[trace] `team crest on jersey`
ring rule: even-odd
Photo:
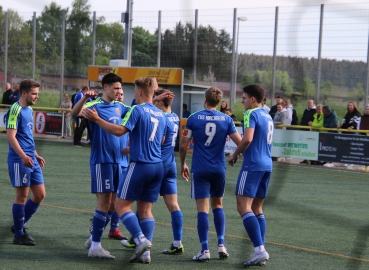
[[[116,111],[119,116],[120,114],[120,109],[118,108],[116,108]]]

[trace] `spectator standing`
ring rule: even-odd
[[[308,124],[310,126],[314,128],[322,128],[324,123],[324,118],[323,109],[322,105],[317,105],[316,108],[316,112],[313,116],[313,121],[309,121]]]
[[[265,106],[266,100],[266,98],[264,98],[261,104],[263,106],[261,108],[268,113],[270,112],[270,108],[266,105]]]
[[[358,124],[358,128],[356,129],[361,130],[369,130],[369,105],[368,103],[365,107],[364,115],[362,115],[360,119]]]
[[[269,113],[272,118],[273,120],[275,115],[275,114],[277,111],[277,105],[282,103],[283,100],[281,96],[277,96],[276,99],[276,105],[272,106],[270,109]]]
[[[83,147],[81,143],[83,132],[87,126],[87,121],[82,117],[76,116],[76,126],[74,136],[74,140],[73,142],[75,147]],[[81,91],[76,94],[74,101],[74,106],[81,100],[84,95],[89,89],[87,86],[84,86]],[[87,102],[91,101],[90,97],[87,101]]]
[[[331,110],[330,106],[326,105],[327,106],[323,106],[322,109],[324,117],[323,122],[323,127],[326,128],[336,128],[338,125],[338,117],[335,111],[333,110]]]
[[[338,119],[337,115],[334,110],[331,110],[330,106],[323,106],[322,109],[324,117],[323,123],[323,127],[326,128],[336,128],[338,125]],[[334,166],[332,162],[331,164],[330,162],[325,164],[322,166],[328,167],[332,167]]]
[[[309,126],[309,122],[311,122],[314,120],[314,116],[316,112],[316,107],[314,103],[314,100],[310,99],[309,99],[307,103],[307,107],[304,111],[301,121],[301,126]]]
[[[277,109],[277,112],[276,112],[273,120],[274,124],[274,125],[285,124],[286,118],[286,110],[284,109],[282,104],[278,104],[276,105]],[[283,129],[285,129],[284,127]]]
[[[63,138],[67,137],[71,137],[71,132],[70,119],[71,115],[70,111],[63,111],[64,119],[64,127]],[[72,109],[72,103],[70,99],[69,100],[69,96],[66,92],[66,94],[64,94],[64,99],[61,103],[60,108],[68,109]]]
[[[229,109],[228,103],[226,101],[222,101],[221,104],[220,108],[220,112],[225,113],[226,110]]]
[[[18,101],[20,97],[19,84],[15,84],[14,86],[14,90],[12,94],[12,95],[9,96],[9,100],[11,101],[11,104],[13,104]]]
[[[301,121],[301,126],[309,126],[309,123],[313,121],[314,119],[314,115],[316,112],[316,106],[314,105],[314,101],[311,99],[309,99],[307,103],[307,107],[304,111]],[[309,161],[307,160],[303,160],[303,161],[299,163],[306,163]]]
[[[230,108],[226,110],[225,111],[224,113],[229,116],[231,117],[234,122],[238,122],[238,119],[237,118],[233,113],[231,108]]]
[[[72,117],[72,123],[73,133],[75,133],[75,130],[77,122],[77,117],[73,116]],[[76,93],[72,95],[71,100],[72,104],[72,108],[73,108],[75,103],[74,102],[75,97],[80,90],[79,88],[76,88],[75,92]]]
[[[182,118],[187,118],[192,114],[188,111],[187,110],[187,104],[183,103],[183,109]]]
[[[2,104],[6,104],[10,105],[12,104],[10,99],[8,98],[13,94],[13,90],[11,89],[11,85],[10,83],[6,83],[5,86],[5,92],[3,93]]]
[[[282,103],[284,108],[285,108],[286,112],[286,116],[285,125],[291,125],[292,121],[293,111],[293,105],[291,103],[290,99],[286,98],[287,99],[284,99]]]
[[[349,102],[347,106],[347,112],[342,122],[342,125],[338,124],[338,126],[336,127],[343,129],[353,130],[357,129],[357,124],[358,124],[361,117],[361,114],[354,103],[355,102]]]

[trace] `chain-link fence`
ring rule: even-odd
[[[298,97],[314,97],[323,102],[329,98],[341,100],[345,98],[365,100],[368,92],[368,49],[369,9],[357,4],[341,4],[337,5],[319,5],[291,7],[208,10],[161,11],[133,12],[131,59],[132,66],[159,67],[180,67],[184,69],[186,83],[216,85],[232,98],[235,89],[240,90],[242,86],[251,83],[261,83],[271,95],[281,93]],[[87,65],[109,65],[110,59],[122,59],[124,54],[125,26],[121,21],[121,11],[103,12],[91,12],[88,6],[73,5],[65,11],[57,3],[52,3],[39,13],[26,13],[0,10],[0,83],[2,87],[7,81],[15,83],[24,78],[33,77],[41,82],[43,89],[69,90],[87,83]]]

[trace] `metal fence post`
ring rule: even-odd
[[[237,75],[235,74],[236,70],[235,65],[236,54],[235,50],[236,44],[236,33],[237,13],[237,8],[234,8],[233,23],[233,31],[232,50],[232,60],[231,79],[230,99],[230,107],[233,108],[235,103],[236,95],[236,81],[235,79]]]
[[[157,67],[160,67],[161,51],[161,10],[159,10],[158,13],[158,29],[157,46],[158,46],[157,51]]]
[[[93,14],[93,19],[92,24],[93,22],[92,37],[92,65],[95,65],[95,60],[96,44],[96,11],[94,11]]]
[[[60,71],[60,104],[63,99],[64,81],[64,55],[65,37],[65,10],[63,10],[62,13],[62,25],[61,44],[61,49],[60,66],[61,70]]]
[[[5,92],[5,85],[7,82],[7,67],[8,49],[8,16],[8,12],[5,12],[5,21],[4,25],[5,29],[4,46],[4,76],[3,89]]]
[[[369,33],[368,35],[368,42],[367,59],[367,63],[366,67],[367,69],[366,80],[366,84],[364,96],[364,110],[367,103],[369,90]]]
[[[195,12],[195,27],[194,32],[193,57],[193,68],[192,83],[194,84],[196,83],[197,69],[197,56],[198,38],[198,9],[196,9]]]
[[[32,74],[31,78],[35,80],[36,72],[36,67],[35,63],[36,59],[35,60],[36,56],[36,12],[33,12],[33,22],[32,45]]]
[[[320,88],[321,70],[321,59],[322,41],[323,26],[324,10],[324,4],[321,4],[320,22],[319,39],[318,58],[317,76],[316,85],[316,104],[318,104],[320,99]]]
[[[273,58],[272,80],[272,91],[270,99],[270,106],[273,106],[273,101],[275,97],[276,79],[276,67],[277,47],[278,29],[278,20],[279,12],[279,8],[277,5],[275,12],[275,20],[274,39]]]
[[[125,25],[125,31],[124,50],[124,59],[128,60],[128,64],[129,68],[131,65],[132,45],[132,19],[133,5],[132,0],[127,0],[127,7],[128,19],[126,24]]]

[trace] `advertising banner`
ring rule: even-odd
[[[231,136],[227,136],[226,140],[225,149],[225,153],[231,153],[235,152],[235,151],[237,147],[237,146],[232,140],[230,137]],[[242,138],[243,136],[243,128],[241,127],[236,127],[236,129],[241,136]]]
[[[361,135],[354,135],[334,133],[319,133],[319,150],[318,152],[319,160],[323,161],[332,162],[338,162],[343,163],[365,165],[369,165],[369,137]]]
[[[5,130],[6,127],[5,122],[5,117],[7,112],[5,111],[0,111],[0,130]]]
[[[63,115],[62,113],[44,112],[36,112],[35,117],[35,133],[40,134],[44,134],[60,136],[62,135],[62,131]]]
[[[292,130],[287,130],[275,129],[273,134],[272,151],[272,157],[280,157],[295,158],[311,160],[318,160],[318,150],[319,132],[298,131]]]
[[[179,143],[181,143],[184,129],[185,129],[187,121],[187,118],[182,118],[180,121],[180,135],[179,139],[180,137]],[[193,143],[193,139],[191,139],[187,149],[187,153],[188,152],[192,153],[193,151],[193,147],[194,147]]]
[[[159,84],[174,85],[182,85],[182,69],[168,68],[143,68],[121,67],[97,66],[88,66],[88,81],[101,81],[104,76],[109,73],[114,73],[123,78],[124,83],[133,83],[137,78],[144,77],[155,77]]]

